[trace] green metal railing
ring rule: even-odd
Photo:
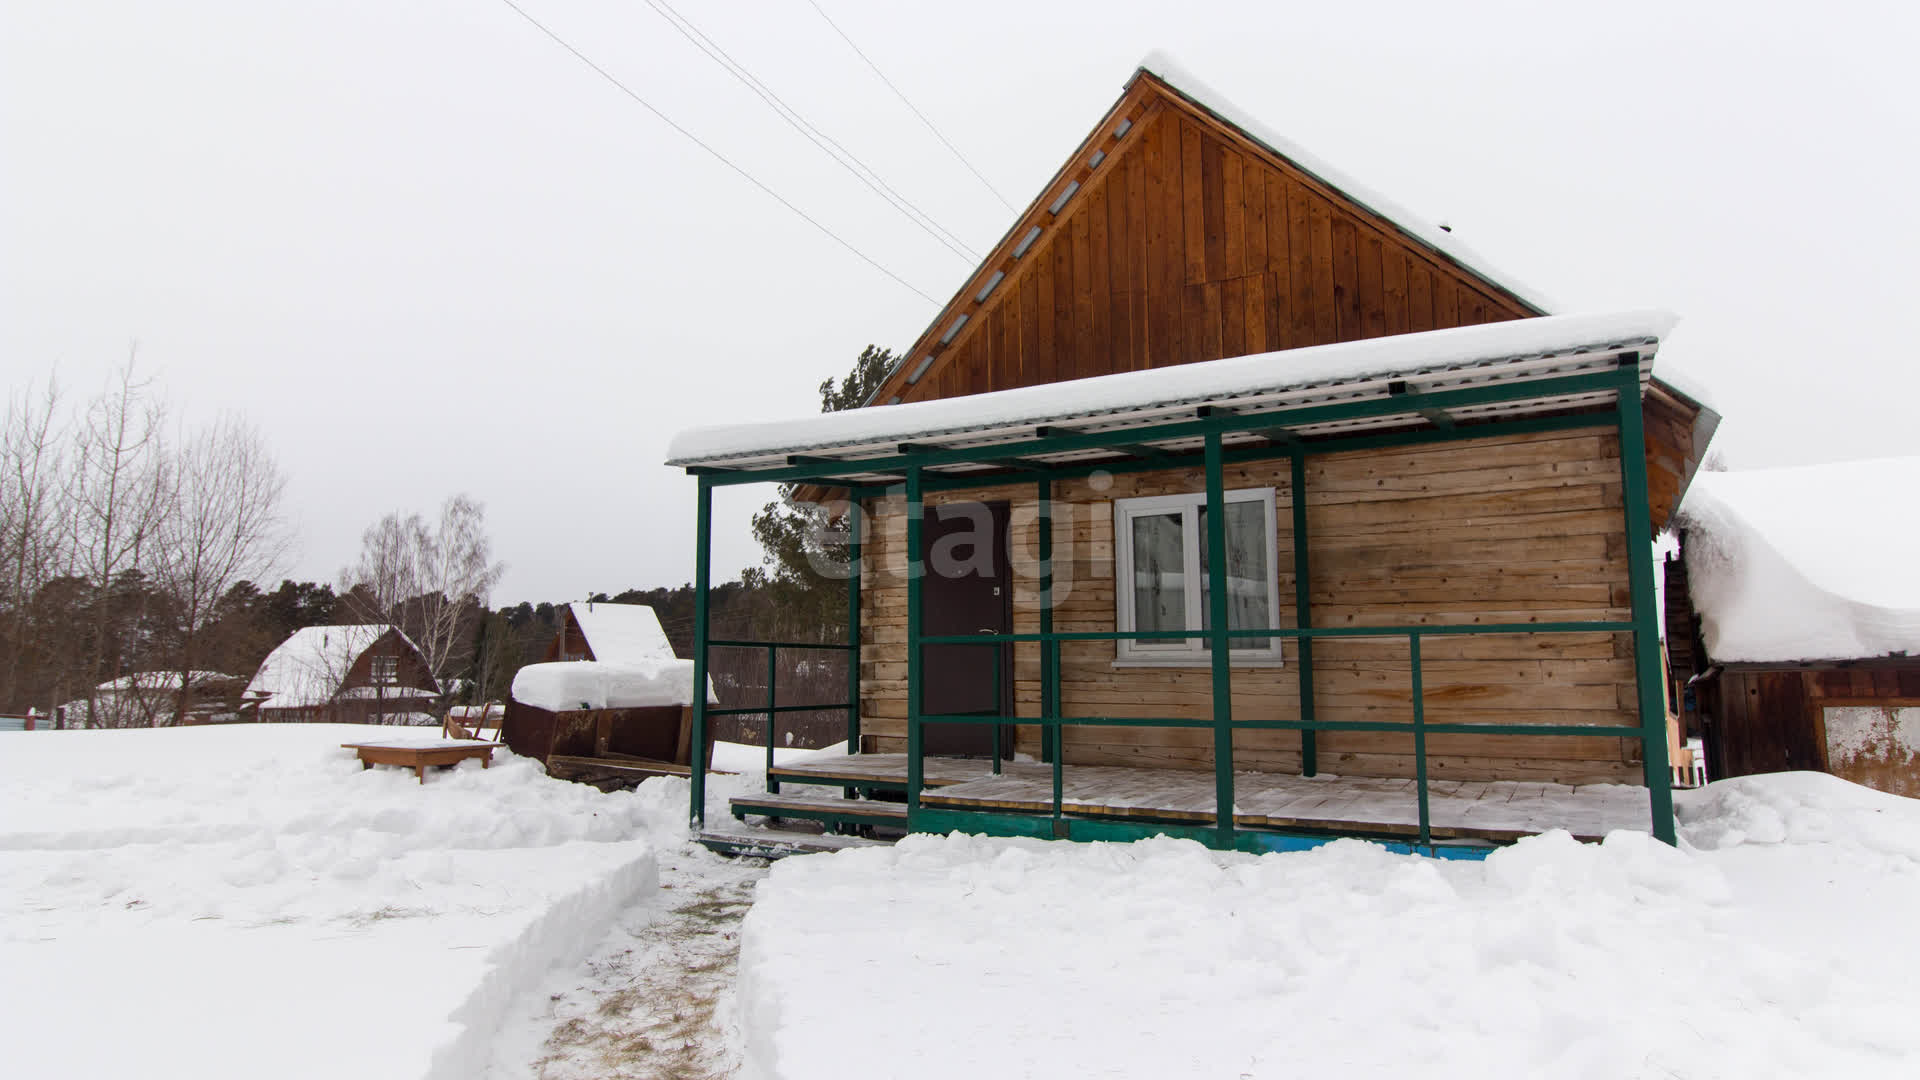
[[[843,651],[849,652],[849,665],[857,668],[857,645],[853,643],[808,643],[776,641],[712,640],[706,643],[707,648],[744,648],[765,650],[766,668],[765,706],[752,706],[705,709],[705,716],[754,715],[765,714],[764,738],[768,793],[778,793],[779,784],[772,774],[776,744],[775,722],[779,713],[820,712],[839,709],[847,711],[850,734],[858,726],[858,694],[854,692],[847,701],[812,704],[777,705],[777,654],[781,649]],[[850,736],[848,753],[855,752]]]
[[[1321,731],[1402,732],[1412,735],[1419,845],[1431,845],[1432,833],[1426,741],[1427,734],[1513,735],[1587,737],[1601,736],[1644,740],[1647,732],[1639,726],[1477,723],[1428,723],[1425,717],[1422,638],[1470,635],[1629,633],[1635,629],[1631,621],[1601,620],[1530,623],[1317,628],[1247,628],[1226,630],[1086,631],[991,635],[923,636],[920,646],[1002,646],[1034,642],[1042,647],[1043,666],[1058,668],[1061,643],[1200,638],[1275,638],[1295,640],[1302,650],[1320,638],[1405,638],[1409,641],[1411,721],[1336,721],[1307,718],[1255,718],[1231,720],[1227,733],[1243,730],[1296,730],[1302,733],[1303,761],[1313,733]],[[1071,727],[1165,727],[1218,730],[1216,718],[1172,717],[1063,716],[1055,706],[1039,716],[989,716],[975,713],[929,714],[914,710],[909,723],[1001,724],[1042,727],[1051,753],[1052,815],[1058,821],[1064,814],[1063,728]],[[1216,829],[1232,832],[1231,813],[1222,814],[1217,807],[1233,805],[1234,784],[1230,754],[1216,756],[1228,759],[1227,771],[1217,777]],[[924,768],[917,757],[909,762],[908,791],[910,816],[918,808]],[[1310,681],[1312,671],[1302,664],[1300,679]]]

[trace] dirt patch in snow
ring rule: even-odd
[[[516,1033],[509,1032],[493,1075],[558,1080],[613,1078],[637,1080],[715,1080],[733,1075],[739,1064],[738,1040],[732,1024],[732,989],[737,959],[740,921],[752,904],[755,884],[765,873],[765,864],[755,860],[725,860],[690,845],[660,852],[661,891],[647,906],[636,908],[579,968],[554,974]]]

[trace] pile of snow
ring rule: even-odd
[[[670,657],[663,659],[639,659],[622,662],[579,661],[532,664],[519,669],[511,686],[513,700],[553,712],[688,705],[693,701],[694,662]],[[709,680],[708,703],[718,703]]]
[[[555,964],[573,962],[604,934],[617,913],[653,890],[657,843],[684,835],[685,789],[672,804],[549,779],[537,763],[499,750],[490,769],[472,760],[417,782],[410,769],[362,768],[344,742],[432,743],[439,732],[351,725],[243,725],[159,730],[41,732],[0,735],[0,1008],[0,1036],[9,1075],[234,1078],[261,1076],[451,1078],[477,1075],[508,1002]]]
[[[1911,913],[1920,908],[1920,804],[1860,790],[1832,778],[1757,777],[1705,789],[1685,800],[1689,845],[1676,850],[1629,831],[1586,846],[1559,832],[1526,840],[1476,863],[1393,855],[1370,843],[1345,839],[1312,851],[1251,857],[1163,838],[1125,845],[935,836],[776,863],[744,925],[738,998],[748,1077],[793,1079],[895,1074],[906,1060],[917,1078],[1104,1076],[1108,1078],[1358,1076],[1484,1077],[1490,1070],[1529,1077],[1910,1077],[1920,1059],[1919,992],[1911,978]],[[848,1017],[903,1017],[850,1030]]]
[[[1920,488],[1920,456],[1736,472],[1697,473],[1680,509],[1690,589],[1710,657],[1723,663],[1870,658],[1896,652],[1920,653],[1920,559],[1914,558],[1916,538],[1920,536],[1920,501],[1910,495]]]

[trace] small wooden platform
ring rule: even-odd
[[[907,824],[907,806],[901,802],[848,799],[822,793],[761,793],[730,798],[730,806],[736,818],[751,814],[779,818],[788,817],[819,821],[828,824],[880,824],[904,829]]]
[[[777,765],[768,773],[768,779],[783,783],[804,783],[883,788],[904,791],[907,774],[907,756],[903,752],[836,756]],[[991,761],[981,759],[927,757],[923,764],[923,782],[926,787],[940,787],[993,776]],[[1003,768],[1012,768],[1014,763],[1003,763]]]
[[[446,740],[441,742],[415,745],[370,743],[342,744],[343,748],[355,750],[365,770],[381,763],[413,768],[423,785],[427,767],[450,766],[468,758],[479,758],[483,768],[490,767],[491,751],[505,744],[494,742],[475,742],[468,740]]]
[[[1559,828],[1591,841],[1615,829],[1648,831],[1651,810],[1646,789],[1627,785],[1569,786],[1549,783],[1433,781],[1429,785],[1429,822],[1434,838],[1509,841]],[[1234,824],[1246,827],[1409,836],[1418,834],[1418,806],[1413,779],[1337,777],[1245,772],[1236,774]],[[1210,772],[1068,765],[1063,775],[1063,812],[1077,815],[1153,821],[1210,823],[1215,820],[1215,779]],[[1008,763],[1001,774],[945,786],[921,795],[925,805],[964,810],[998,810],[1046,814],[1052,813],[1051,768],[1045,765]]]

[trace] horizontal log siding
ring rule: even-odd
[[[1629,606],[1617,440],[1609,434],[1577,432],[1492,438],[1425,448],[1351,452],[1309,458],[1307,476],[1315,622],[1322,627],[1625,619]],[[1423,641],[1426,717],[1431,722],[1633,726],[1636,718],[1633,661],[1625,634],[1435,637]],[[1061,599],[1054,621],[1056,630],[1112,630],[1115,619],[1111,499],[1202,490],[1200,470],[1188,469],[1059,482],[1055,544]],[[871,749],[903,749],[905,706],[904,514],[895,499],[875,502],[863,601],[862,711]],[[1639,744],[1610,737],[1432,735],[1428,739],[1431,774],[1437,778],[1639,783]],[[1210,717],[1209,669],[1115,667],[1112,642],[1062,645],[1062,702],[1067,715]],[[1321,639],[1315,653],[1317,717],[1327,721],[1411,721],[1410,668],[1406,639]],[[1068,763],[1211,768],[1211,731],[1161,728],[1077,728],[1066,733]],[[1002,500],[1012,502],[1015,631],[1039,631],[1033,488],[1020,485],[930,496],[929,501]],[[1411,737],[1400,733],[1321,732],[1318,745],[1322,772],[1376,776],[1412,775]],[[1283,667],[1236,667],[1233,683],[1236,719],[1298,717],[1297,644],[1287,641]],[[1289,465],[1280,459],[1227,467],[1226,486],[1276,489],[1281,626],[1294,623]],[[1243,730],[1234,734],[1237,767],[1294,772],[1300,765],[1296,732]],[[1039,715],[1039,646],[1016,647],[1016,701],[1020,716]],[[1037,754],[1040,729],[1020,728],[1017,749]]]

